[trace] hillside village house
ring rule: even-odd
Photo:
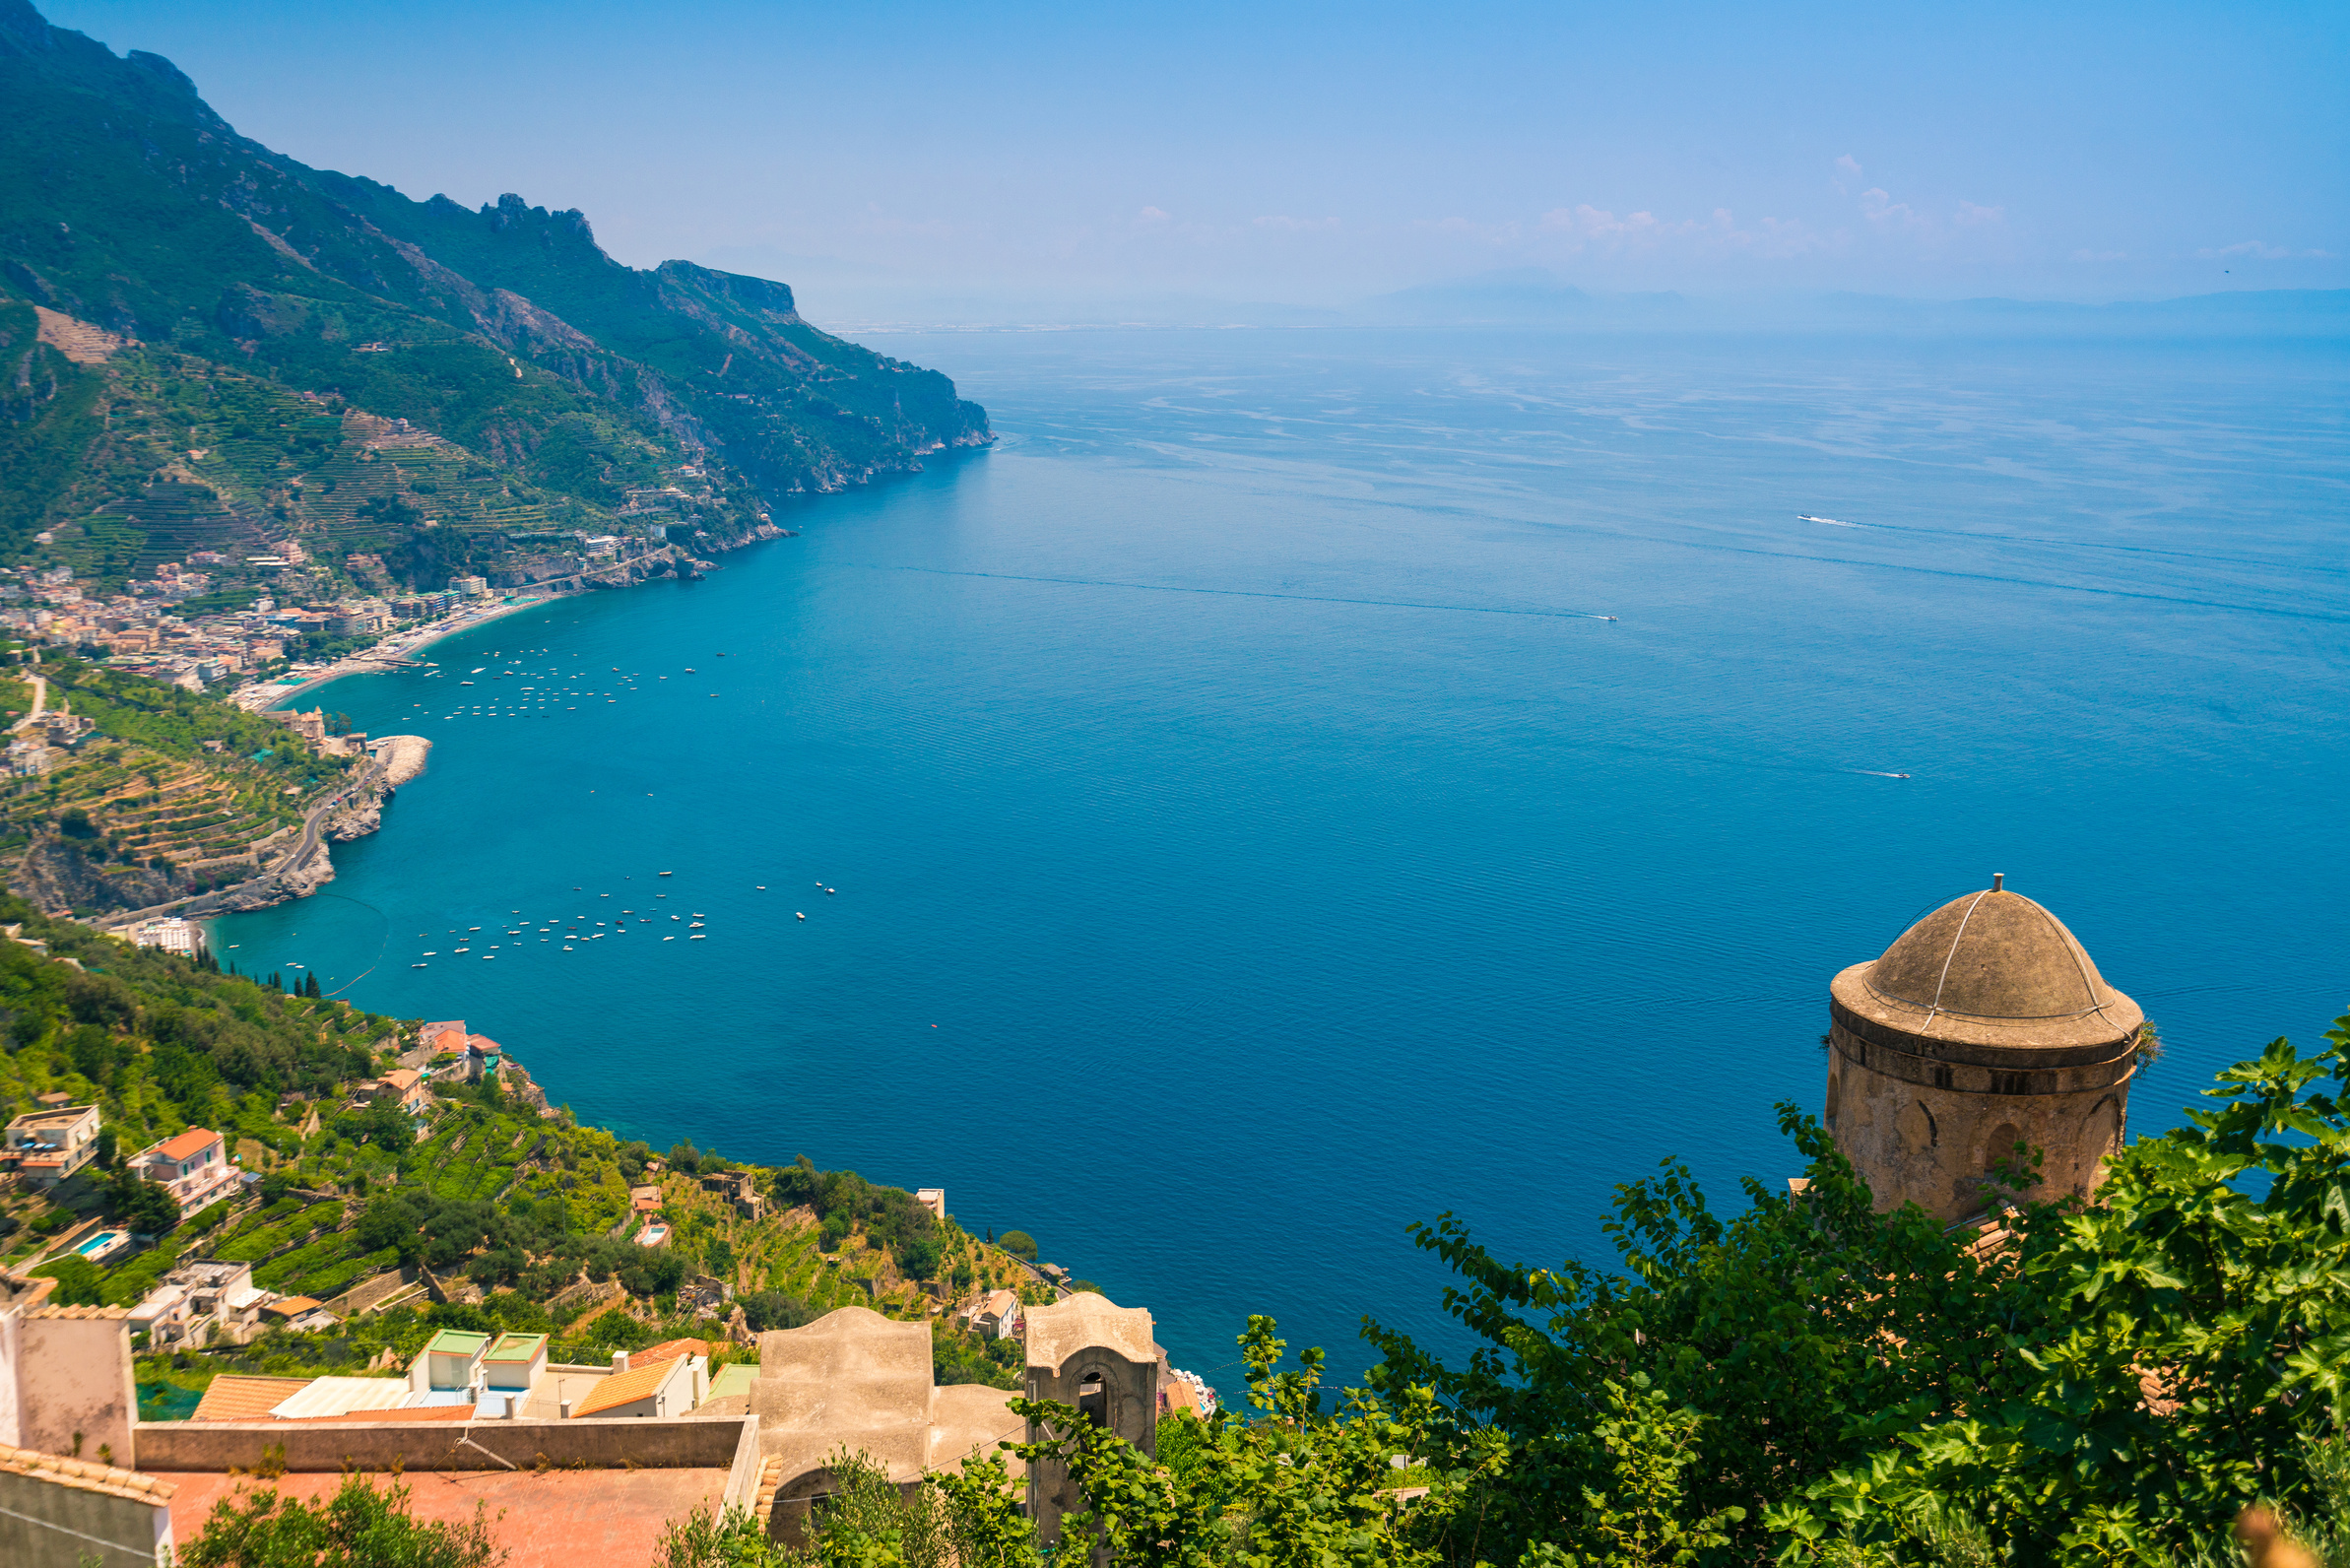
[[[369,1096],[376,1103],[391,1102],[404,1113],[412,1116],[421,1115],[429,1107],[430,1095],[423,1074],[415,1070],[401,1069],[387,1074],[376,1083]]]
[[[252,1285],[252,1264],[201,1260],[175,1268],[128,1313],[132,1333],[147,1333],[149,1348],[199,1348],[218,1338],[238,1343],[249,1338],[263,1304],[271,1299],[270,1293]]]
[[[985,1338],[997,1339],[1014,1336],[1019,1327],[1020,1301],[1016,1292],[1006,1288],[999,1288],[988,1292],[966,1305],[961,1314],[970,1328]]]
[[[5,1133],[6,1153],[26,1185],[38,1189],[52,1188],[77,1173],[95,1157],[101,1116],[98,1105],[55,1104],[19,1116],[8,1122]]]
[[[166,1186],[177,1200],[183,1219],[237,1190],[241,1173],[228,1158],[222,1135],[205,1129],[194,1128],[153,1145],[130,1158],[130,1167],[148,1180]]]

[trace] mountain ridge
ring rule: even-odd
[[[137,49],[121,56],[82,34],[50,25],[25,0],[0,0],[0,87],[13,106],[0,138],[0,457],[31,460],[0,514],[0,559],[26,555],[37,535],[136,502],[149,479],[219,437],[202,417],[244,379],[287,390],[330,412],[402,420],[481,460],[509,494],[476,496],[478,516],[519,506],[602,533],[626,511],[628,493],[692,468],[713,499],[690,521],[714,549],[769,529],[773,498],[828,491],[919,466],[926,455],[992,441],[984,409],[957,396],[950,380],[821,332],[800,317],[789,286],[675,261],[633,270],[603,252],[584,214],[532,206],[514,194],[470,210],[440,194],[419,201],[364,176],[313,168],[238,134],[170,61]],[[224,511],[297,541],[328,519],[311,474],[350,446],[305,450],[279,435],[296,420],[254,418],[243,439],[279,449],[216,489]],[[486,564],[482,550],[413,549],[424,512],[449,510],[436,490],[377,484],[379,527],[361,544],[429,572]],[[125,340],[110,359],[73,359],[33,329],[29,304]],[[124,362],[161,375],[162,400],[135,388]],[[116,434],[134,425],[157,436],[143,447]]]

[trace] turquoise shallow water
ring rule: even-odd
[[[1679,1151],[1718,1197],[1793,1171],[1771,1103],[1818,1103],[1827,979],[1994,870],[2056,910],[2163,1026],[2171,1054],[2137,1089],[2133,1127],[2166,1127],[2211,1069],[2283,1032],[2312,1043],[2350,994],[2344,897],[2350,356],[2322,347],[1100,333],[889,337],[885,351],[947,370],[996,420],[998,449],[787,513],[805,535],[733,555],[710,580],[566,601],[438,645],[443,674],[359,678],[322,693],[368,732],[429,735],[434,758],[318,898],[223,923],[215,941],[247,971],[309,964],[371,1009],[464,1019],[506,1044],[584,1118],[643,1137],[943,1187],[965,1225],[1033,1230],[1046,1255],[1154,1313],[1175,1361],[1231,1381],[1231,1336],[1258,1310],[1351,1372],[1364,1311],[1449,1343],[1436,1271],[1402,1228],[1450,1209],[1527,1262],[1598,1254],[1609,1189]],[[625,907],[658,920],[563,952],[562,933]]]

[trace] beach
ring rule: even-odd
[[[317,687],[353,675],[384,673],[429,645],[519,612],[542,607],[572,595],[551,593],[520,600],[509,600],[479,608],[470,608],[386,637],[364,652],[353,654],[324,667],[297,671],[272,681],[250,684],[230,693],[228,700],[240,707],[257,712],[287,704]]]

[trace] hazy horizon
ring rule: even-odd
[[[964,14],[923,4],[837,13],[718,1],[653,13],[602,3],[463,8],[432,0],[378,14],[251,0],[53,0],[44,13],[110,45],[167,56],[240,132],[301,161],[478,206],[511,190],[535,205],[583,210],[611,254],[637,267],[682,257],[784,279],[836,317],[973,300],[1015,318],[1022,302],[1226,301],[1327,311],[1409,289],[1532,270],[1586,292],[1752,299],[1839,292],[1928,299],[2117,300],[2350,285],[2349,19],[2337,7],[1986,9],[1959,18],[1928,9],[1821,8],[1793,19],[1704,3],[1600,18],[1500,4],[1434,17],[1398,7],[1217,8],[1116,14],[1039,4],[970,27]]]

